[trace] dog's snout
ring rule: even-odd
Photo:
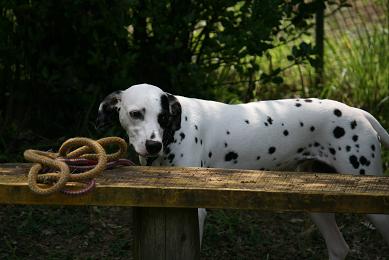
[[[146,149],[149,154],[156,154],[160,151],[162,147],[162,143],[158,141],[150,140],[146,140]]]

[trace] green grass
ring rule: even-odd
[[[389,120],[383,116],[389,110],[389,31],[379,27],[371,30],[369,34],[363,39],[352,33],[345,35],[337,41],[326,40],[326,44],[328,48],[326,59],[327,59],[325,71],[326,71],[326,95],[336,97],[357,105],[368,110],[374,114],[382,114],[382,120]]]

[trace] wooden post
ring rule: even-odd
[[[135,259],[157,260],[159,259],[163,260],[186,259],[190,260],[195,259],[199,259],[200,249],[198,217],[197,208],[154,208],[136,207],[134,210],[134,247]]]
[[[316,75],[315,83],[317,89],[318,89],[322,88],[324,79],[324,24],[324,18],[325,4],[323,0],[317,0],[318,4],[318,7],[316,13],[315,34],[315,38],[317,54]]]

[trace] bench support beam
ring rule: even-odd
[[[154,259],[199,259],[200,253],[198,214],[197,208],[154,208],[136,207],[134,210],[134,227],[135,235],[134,240],[135,251],[135,259]]]

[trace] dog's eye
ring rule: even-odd
[[[131,117],[131,118],[136,119],[143,119],[143,115],[141,111],[135,110],[134,111],[130,111],[129,113]]]

